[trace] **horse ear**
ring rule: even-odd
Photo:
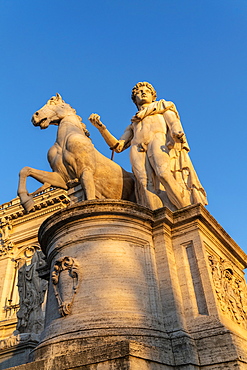
[[[58,101],[59,100],[63,101],[62,96],[58,93],[56,93],[56,97]]]

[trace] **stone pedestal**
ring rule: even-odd
[[[65,212],[57,213],[55,218],[49,218],[42,226],[40,230],[40,239],[42,247],[46,254],[51,273],[51,278],[48,296],[45,330],[40,344],[35,352],[35,359],[44,359],[53,355],[58,356],[87,350],[94,353],[95,348],[115,347],[118,343],[135,343],[150,347],[155,346],[158,342],[164,351],[160,356],[168,359],[168,363],[172,363],[172,352],[164,325],[152,233],[153,216],[152,211],[129,202],[113,201],[99,201],[97,202],[86,202],[71,207]],[[69,304],[70,310],[65,311]],[[71,265],[71,269],[65,266]]]
[[[50,283],[47,303],[45,328],[40,343],[34,351],[31,364],[18,366],[16,370],[86,369],[91,370],[120,369],[125,370],[208,369],[247,369],[246,290],[243,271],[247,264],[247,256],[201,205],[190,206],[175,212],[164,208],[153,211],[127,201],[100,200],[78,203],[53,215],[42,224],[39,234],[41,246],[47,257]]]

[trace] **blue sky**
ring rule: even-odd
[[[0,0],[0,38],[1,145],[0,204],[7,202],[15,197],[19,170],[25,166],[49,170],[46,153],[55,140],[56,128],[52,126],[42,131],[31,124],[30,117],[57,91],[75,108],[90,131],[94,146],[109,157],[110,151],[98,132],[87,119],[92,112],[99,113],[103,121],[114,135],[120,137],[136,109],[130,98],[131,90],[135,83],[145,80],[153,84],[160,98],[174,101],[178,109],[191,149],[190,155],[200,179],[208,194],[208,210],[242,248],[247,252],[245,231],[246,209],[246,163],[247,33],[247,0],[148,0],[105,0],[83,1],[75,0],[43,1]],[[126,169],[130,170],[129,157],[127,152],[115,156],[115,160]],[[30,180],[28,184],[30,190],[37,188],[39,183]]]

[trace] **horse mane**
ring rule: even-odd
[[[90,137],[90,133],[87,129],[85,124],[83,123],[82,119],[83,118],[79,116],[76,111],[70,104],[66,103],[72,110],[75,114],[79,120],[82,126],[84,132],[87,137]]]
[[[90,135],[89,131],[87,130],[86,125],[82,122],[82,118],[78,115],[77,114],[76,110],[69,104],[65,102],[59,94],[57,94],[57,95],[51,98],[47,101],[47,104],[52,104],[58,105],[62,103],[63,105],[63,103],[70,107],[73,113],[76,115],[80,122],[82,126],[82,128],[86,136],[89,137]],[[52,103],[51,102],[52,100]]]

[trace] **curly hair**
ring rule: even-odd
[[[156,91],[152,85],[150,83],[146,82],[139,82],[133,87],[132,91],[131,98],[136,105],[136,101],[135,98],[136,94],[140,87],[146,86],[151,92],[153,97],[153,101],[155,101],[157,97],[157,95]]]

